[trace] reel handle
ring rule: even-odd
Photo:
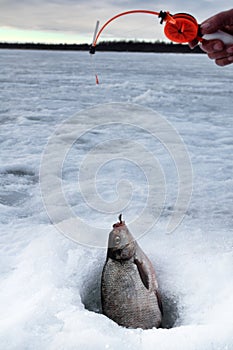
[[[209,34],[205,34],[202,38],[206,40],[212,40],[217,39],[221,40],[224,44],[229,45],[229,44],[233,44],[233,35],[230,34],[222,31],[220,30],[219,30],[214,33]]]

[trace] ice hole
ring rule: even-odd
[[[102,266],[96,272],[92,274],[91,278],[88,278],[88,281],[84,282],[81,292],[81,298],[82,302],[87,310],[98,313],[102,313],[101,300],[101,278]],[[178,298],[174,296],[167,296],[162,292],[162,296],[163,308],[164,314],[161,328],[167,329],[172,328],[177,325],[179,319],[178,304]]]

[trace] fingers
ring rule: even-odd
[[[220,40],[203,40],[201,47],[203,51],[207,53],[209,58],[215,60],[215,63],[220,66],[225,66],[230,64],[233,63],[233,46],[231,45],[224,45],[224,43]]]
[[[233,63],[233,56],[228,57],[219,59],[216,59],[215,62],[218,66],[222,66],[222,67],[230,64]]]
[[[209,34],[214,32],[220,29],[224,29],[227,26],[232,26],[233,24],[233,9],[230,10],[221,12],[211,17],[203,22],[200,27],[202,35]]]
[[[203,40],[201,45],[201,49],[205,52],[208,53],[212,53],[219,52],[223,51],[225,46],[223,42],[220,40],[217,39],[213,40]]]

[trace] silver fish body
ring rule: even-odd
[[[154,327],[158,328],[161,324],[162,316],[162,304],[159,294],[157,282],[154,269],[150,261],[134,239],[124,223],[124,221],[119,224],[115,224],[113,229],[110,233],[109,238],[107,259],[102,272],[101,288],[102,310],[105,315],[120,325],[129,328],[136,328],[149,329]]]

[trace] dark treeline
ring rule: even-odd
[[[130,52],[148,52],[171,53],[203,53],[201,49],[197,46],[194,50],[190,50],[189,46],[187,45],[159,42],[130,41],[103,41],[98,44],[95,51],[107,51]],[[43,50],[82,51],[88,51],[91,45],[85,44],[56,44],[34,43],[8,43],[0,43],[0,49],[14,49],[37,50]]]
[[[84,51],[89,50],[89,45],[87,44],[56,44],[36,43],[11,43],[4,42],[0,43],[0,49],[15,49],[34,50],[62,50],[67,51],[86,50]]]
[[[109,41],[104,41],[99,43],[96,49],[96,50],[101,51],[117,51],[122,52],[126,51],[131,52],[144,52],[177,53],[203,53],[203,51],[198,47],[197,47],[193,50],[190,49],[188,45],[160,42],[155,42],[133,41],[115,41],[107,42]]]

